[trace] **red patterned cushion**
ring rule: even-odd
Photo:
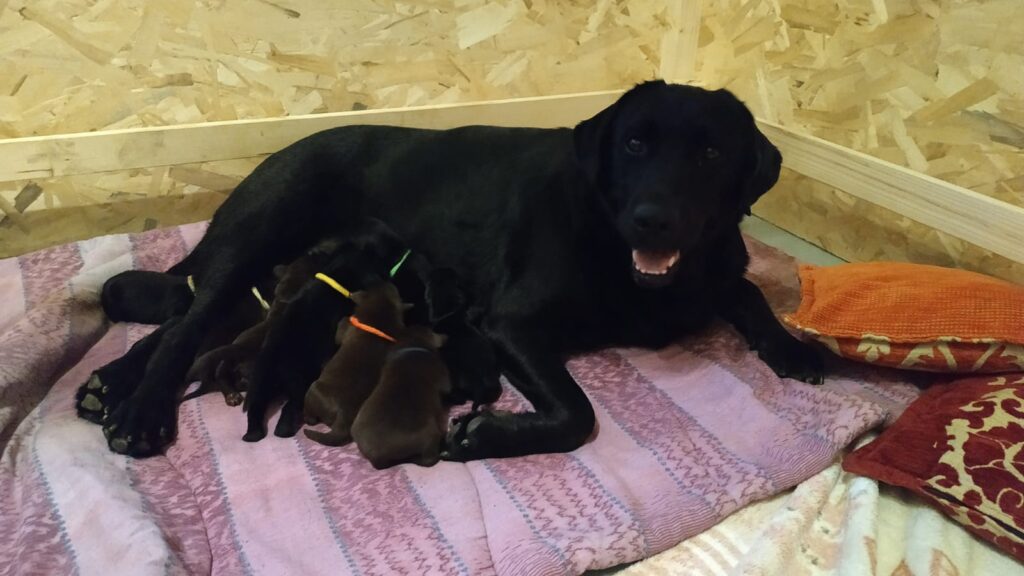
[[[932,387],[914,402],[894,424],[874,441],[850,454],[843,463],[845,470],[912,490],[974,532],[1024,562],[1024,373],[998,377],[975,377]]]

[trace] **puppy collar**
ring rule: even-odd
[[[421,353],[434,354],[434,351],[424,347],[418,346],[406,346],[396,350],[392,353],[392,357],[394,357],[405,354],[410,353],[420,352]]]
[[[251,287],[251,291],[261,306],[265,311],[269,311],[270,305],[268,301],[264,299],[259,290],[256,286]]]
[[[315,273],[315,278],[323,282],[346,297],[351,299],[351,291],[329,276],[321,272]],[[406,250],[397,263],[390,269],[389,276],[393,278],[397,273],[410,255],[412,250]]]
[[[270,309],[270,304],[262,295],[257,287],[251,287],[251,292],[265,311]],[[187,275],[186,280],[187,286],[194,295],[196,292],[196,285],[193,275]]]
[[[349,317],[350,324],[359,329],[389,341],[393,343],[397,341],[395,338],[374,327],[361,322],[356,316],[353,315]]]
[[[390,269],[389,275],[392,279],[395,276],[401,267],[405,262],[411,253],[411,248],[405,252],[396,264]]]
[[[315,273],[315,278],[323,282],[338,292],[346,298],[351,299],[351,292],[331,277],[321,272]]]

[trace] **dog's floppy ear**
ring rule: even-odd
[[[741,207],[745,214],[749,215],[753,204],[777,182],[780,174],[782,159],[781,153],[754,125],[754,141],[748,166],[750,171],[743,183],[740,196]]]
[[[614,114],[615,103],[594,116],[577,124],[573,131],[574,144],[577,161],[591,182],[596,183],[599,177],[606,134]]]

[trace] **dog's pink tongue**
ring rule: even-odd
[[[679,251],[665,252],[659,252],[634,250],[632,254],[635,267],[641,272],[648,274],[661,274],[666,273],[677,260],[679,255]]]

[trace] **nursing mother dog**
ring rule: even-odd
[[[731,93],[657,82],[636,85],[608,108],[570,129],[540,129],[473,126],[440,131],[376,126],[341,127],[314,134],[270,156],[244,180],[217,211],[202,241],[169,275],[193,275],[200,289],[186,314],[145,349],[150,356],[143,378],[113,378],[110,385],[125,387],[100,399],[111,412],[104,425],[111,447],[137,457],[158,452],[174,439],[177,399],[204,332],[219,319],[217,315],[276,265],[288,262],[320,239],[368,216],[381,219],[436,266],[454,268],[479,311],[480,325],[497,347],[501,370],[536,409],[526,413],[474,412],[453,423],[444,457],[458,461],[574,450],[586,441],[596,426],[591,403],[564,366],[568,355],[613,346],[663,347],[679,337],[705,328],[716,315],[731,323],[777,374],[815,383],[821,382],[822,362],[818,354],[783,330],[758,287],[744,277],[749,258],[737,226],[755,201],[775,184],[780,170],[781,154],[759,131],[749,110]]]

